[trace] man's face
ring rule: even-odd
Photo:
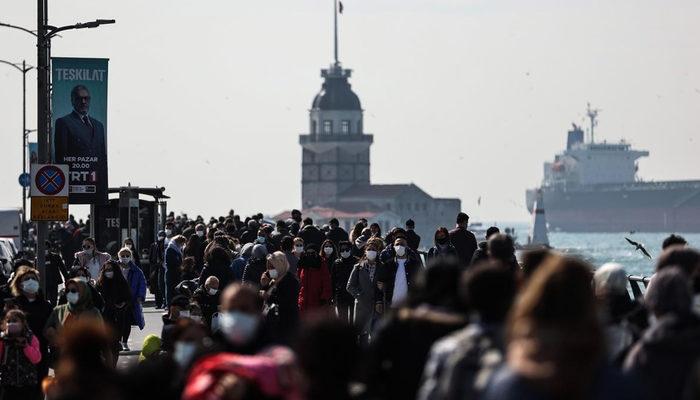
[[[77,90],[76,96],[72,98],[73,107],[79,114],[85,115],[88,113],[90,104],[90,95],[88,91],[84,89]]]

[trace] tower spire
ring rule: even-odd
[[[339,65],[338,54],[338,0],[333,0],[334,4],[334,57],[335,65]]]

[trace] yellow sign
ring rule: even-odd
[[[68,196],[52,196],[50,197],[31,197],[31,221],[66,221],[69,217]]]

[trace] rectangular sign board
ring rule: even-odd
[[[76,58],[52,57],[52,113],[53,117],[52,158],[55,163],[68,164],[70,168],[69,183],[69,198],[71,204],[106,204],[108,197],[107,128],[107,104],[108,60],[96,58]]]
[[[30,197],[31,195],[31,221],[66,221],[69,217],[69,208],[68,204],[69,188],[68,178],[69,176],[69,169],[67,165],[47,164],[31,164]]]

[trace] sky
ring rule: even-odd
[[[373,1],[345,0],[340,22],[340,61],[354,72],[350,82],[363,103],[365,132],[375,134],[371,155],[372,183],[414,183],[435,197],[458,197],[474,221],[523,221],[529,218],[524,206],[525,190],[540,184],[543,163],[563,149],[571,122],[584,123],[586,102],[601,110],[595,138],[616,141],[623,138],[652,155],[640,161],[640,176],[647,180],[700,179],[700,2],[681,0],[563,0],[387,0]],[[320,70],[332,62],[332,0],[260,1],[108,0],[50,0],[49,24],[58,26],[102,18],[116,18],[116,24],[66,33],[52,42],[52,56],[109,58],[108,150],[110,186],[164,186],[171,197],[168,209],[207,216],[224,214],[231,208],[244,215],[259,211],[269,214],[300,206],[301,151],[297,137],[308,129],[308,110],[321,85]],[[20,206],[21,190],[17,180],[21,167],[21,73],[0,64],[0,207]],[[35,39],[23,32],[0,28],[0,60],[36,62]],[[0,21],[36,29],[36,2],[4,0],[0,3]],[[28,74],[28,128],[36,126],[36,73]],[[73,213],[84,217],[86,207],[71,207]]]

